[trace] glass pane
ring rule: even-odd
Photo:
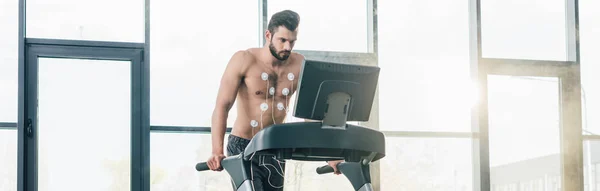
[[[218,172],[208,171],[198,172],[193,168],[196,163],[207,160],[210,155],[211,147],[211,139],[210,134],[182,133],[152,133],[151,136],[151,187],[151,191],[174,190],[186,191],[207,190],[215,191],[220,190],[227,191],[231,190],[230,176],[226,171]],[[310,162],[286,160],[285,179],[285,190],[351,190],[352,186],[345,176],[337,176],[332,174],[324,175],[319,175],[315,173],[317,167],[325,165],[325,162]],[[227,146],[226,140],[223,147]]]
[[[489,150],[491,178],[491,185],[498,189],[507,188],[514,184],[520,187],[530,187],[534,190],[558,190],[560,186],[560,165],[559,96],[559,86],[557,78],[528,77],[518,77],[489,75],[488,80],[489,140]],[[543,189],[544,184],[548,186]]]
[[[379,55],[379,65],[382,69],[379,80],[379,130],[424,131],[442,131],[465,132],[471,131],[471,108],[474,104],[477,97],[470,81],[469,46],[468,1],[427,0],[423,1],[402,0],[402,1],[385,0],[378,1]]]
[[[316,174],[316,168],[326,165],[327,163],[323,161],[313,161],[315,162],[302,161],[286,160],[285,182],[284,189],[287,191],[317,190],[324,191],[353,190],[354,190],[353,186],[347,178],[343,175],[336,175],[331,173],[322,175]]]
[[[2,28],[0,31],[0,106],[0,122],[17,122],[18,104],[18,4],[19,0],[0,0],[0,27]]]
[[[0,169],[2,169],[0,172],[0,190],[5,191],[17,191],[17,130],[0,130]]]
[[[584,191],[597,191],[600,187],[600,141],[596,140],[588,140],[583,142],[583,157],[584,166],[583,164],[584,178]]]
[[[232,188],[229,174],[225,171],[218,172],[210,171],[197,172],[194,167],[198,162],[202,162],[207,160],[211,153],[211,134],[181,133],[151,133],[151,191],[168,191],[172,190],[185,191],[195,191],[199,190],[208,191],[230,191]],[[224,149],[228,145],[224,140]],[[226,140],[228,135],[224,135]]]
[[[259,46],[258,7],[257,1],[238,0],[220,1],[207,1],[175,0],[173,1],[152,1],[151,46],[151,125],[199,126],[210,126],[211,117],[220,82],[221,76],[230,58],[237,51]],[[229,115],[228,125],[232,126],[236,115],[235,105]],[[181,18],[192,18],[194,24],[190,24],[189,20]]]
[[[267,23],[271,18],[271,16],[277,12],[288,9],[297,12],[300,17],[298,40],[295,45],[294,50],[301,50],[331,51],[348,52],[368,52],[367,3],[363,0],[331,0],[327,1],[311,0],[296,1],[292,0],[280,0],[276,1],[268,1],[268,17]],[[344,8],[339,8],[341,4]]]
[[[457,190],[466,191],[473,190],[472,165],[472,139],[448,138],[414,138],[386,137],[386,156],[380,161],[381,175],[381,190],[417,190],[448,191]]]
[[[597,75],[600,70],[600,56],[597,51],[600,50],[600,14],[595,7],[600,7],[600,1],[594,0],[580,0],[579,5],[580,31],[580,48],[581,70],[582,96],[582,104],[583,124],[584,134],[600,134],[600,118],[592,116],[600,116],[600,83],[600,75]]]
[[[88,190],[128,190],[130,186],[130,167],[131,95],[131,75],[130,62],[119,61],[88,60],[39,58],[38,101],[38,185],[40,190],[79,190],[84,187]]]
[[[481,24],[482,46],[482,56],[486,58],[530,59],[535,60],[550,60],[567,61],[566,42],[566,25],[565,0],[481,0]]]
[[[87,0],[27,0],[26,17],[27,29],[26,36],[30,38],[40,38],[82,40],[107,41],[136,42],[145,42],[144,0],[105,0],[101,1]]]

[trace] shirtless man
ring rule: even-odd
[[[253,48],[236,52],[230,60],[221,79],[216,105],[213,112],[211,132],[212,136],[212,154],[207,161],[208,167],[214,171],[222,171],[220,163],[225,158],[223,144],[224,135],[226,130],[228,113],[237,99],[237,110],[238,114],[231,133],[228,138],[227,156],[237,155],[243,151],[255,134],[271,125],[283,123],[287,112],[291,95],[297,91],[298,77],[305,57],[291,51],[297,39],[298,27],[300,19],[298,13],[288,10],[275,13],[269,22],[268,29],[265,33],[266,44],[261,48]],[[284,163],[268,157],[261,157],[253,161],[254,190],[283,190],[283,171],[285,167]],[[328,162],[333,166],[337,174],[340,174],[334,166],[341,161]]]

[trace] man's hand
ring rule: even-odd
[[[334,174],[338,175],[342,173],[337,169],[337,165],[342,162],[344,161],[342,160],[338,160],[336,161],[327,161],[327,162],[329,165],[330,166],[334,169]]]
[[[210,169],[214,171],[222,171],[223,169],[221,166],[221,161],[226,157],[222,154],[212,154],[207,161],[207,165],[209,168]]]

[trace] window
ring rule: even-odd
[[[107,41],[144,42],[145,38],[144,0],[106,0],[102,1],[84,0],[54,0],[50,1],[42,0],[27,0],[26,20],[27,26],[27,37],[32,38],[42,38],[59,39],[82,40]]]
[[[473,190],[472,165],[472,140],[463,138],[414,138],[386,137],[386,156],[380,160],[381,177],[381,190],[462,190],[466,191]]]
[[[596,53],[600,48],[600,13],[593,8],[600,6],[600,2],[595,0],[579,0],[580,36],[581,81],[582,95],[582,109],[584,134],[600,134],[600,119],[592,116],[600,116],[600,87],[598,83],[600,80],[600,76],[597,74],[600,69],[600,56]]]
[[[0,30],[0,93],[0,118],[0,122],[17,122],[18,104],[18,0],[0,0],[0,26],[3,30]]]
[[[385,0],[378,1],[379,65],[381,69],[379,81],[379,104],[379,130],[421,131],[452,131],[467,132],[471,131],[471,107],[475,104],[476,94],[470,79],[469,42],[469,10],[468,1],[452,1],[436,0],[416,1],[404,0],[398,1]]]
[[[225,171],[218,172],[210,171],[197,172],[194,167],[196,163],[206,161],[211,153],[211,134],[175,133],[152,133],[151,138],[151,191],[172,190],[190,191],[201,190],[220,190],[227,191],[231,190],[230,175]],[[352,186],[347,178],[342,175],[337,176],[332,174],[319,175],[315,173],[316,168],[327,164],[323,161],[317,162],[312,162],[287,160],[285,172],[285,190],[351,190]],[[228,145],[225,140],[224,149]],[[226,140],[228,135],[224,135]]]
[[[208,171],[199,172],[194,168],[197,163],[206,161],[211,153],[211,134],[201,134],[163,133],[151,133],[151,154],[150,158],[151,164],[151,191],[173,190],[184,191],[208,190],[215,191],[228,191],[232,189],[229,175],[225,170],[220,172]],[[225,140],[224,149],[228,145]],[[224,139],[227,140],[227,134]]]
[[[486,58],[500,58],[517,59],[540,60],[550,60],[567,61],[566,42],[566,19],[565,6],[566,4],[564,0],[481,0],[481,25],[482,47],[482,56]]]
[[[596,140],[585,140],[583,143],[583,161],[584,183],[584,187],[586,191],[591,191],[600,189],[600,141]]]
[[[326,191],[349,190],[354,190],[349,180],[343,175],[336,175],[331,173],[325,174],[320,175],[316,173],[316,169],[327,164],[326,162],[322,161],[309,162],[307,161],[302,161],[286,160],[285,183],[285,190],[319,190]]]
[[[37,128],[36,132],[38,149],[37,167],[39,190],[77,190],[94,185],[86,190],[122,190],[130,188],[131,156],[131,70],[129,61],[114,61],[56,58],[38,58],[38,105]]]
[[[368,52],[368,30],[373,30],[368,28],[368,16],[367,1],[363,0],[331,0],[327,1],[309,0],[300,1],[288,0],[279,0],[277,1],[268,1],[267,5],[268,17],[267,24],[273,14],[280,11],[288,9],[297,12],[300,16],[300,23],[299,27],[298,40],[294,48],[296,50],[334,51],[343,52]],[[343,5],[343,9],[339,7]]]
[[[553,178],[560,179],[560,158],[559,99],[559,86],[557,78],[543,77],[520,77],[489,75],[488,80],[489,133],[490,182],[494,186],[506,186],[512,183],[520,184],[524,182],[547,178]]]
[[[233,1],[206,1],[176,0],[174,1],[151,1],[151,8],[151,75],[151,125],[197,126],[209,126],[222,74],[231,56],[237,51],[259,46],[259,20],[258,5],[256,1],[237,0]],[[234,105],[229,115],[228,125],[232,126],[236,115],[236,109]]]
[[[0,129],[0,169],[2,169],[0,172],[0,190],[7,191],[17,191],[17,130],[4,130]]]

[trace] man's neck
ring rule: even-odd
[[[286,61],[281,61],[274,57],[271,53],[268,46],[267,45],[261,49],[261,60],[263,60],[263,63],[268,65],[274,68],[280,67],[286,63]]]

